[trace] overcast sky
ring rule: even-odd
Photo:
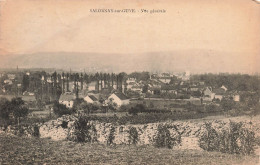
[[[136,56],[146,55],[150,53],[179,52],[183,52],[188,53],[187,60],[181,60],[183,66],[192,64],[198,68],[197,63],[207,56],[209,65],[211,61],[216,66],[226,65],[211,71],[220,72],[226,71],[233,72],[259,72],[260,54],[260,5],[251,0],[192,0],[186,1],[168,0],[164,1],[160,0],[132,0],[128,1],[122,0],[76,0],[72,1],[68,0],[46,0],[42,1],[28,0],[5,0],[0,2],[0,55],[1,61],[7,61],[14,58],[20,54],[36,54],[40,52],[63,52],[102,53],[105,59],[114,55],[119,54],[134,64],[128,67],[135,67]],[[143,13],[91,13],[89,9],[105,9],[136,9],[137,11],[141,9],[165,9],[166,13],[145,14]],[[9,62],[2,63],[0,65],[7,67]],[[175,54],[171,57],[176,60],[178,55]],[[150,63],[154,63],[149,58],[145,58]],[[197,58],[195,62],[189,58]],[[168,56],[167,60],[172,60]],[[205,69],[201,67],[201,72]],[[87,58],[87,55],[81,58]],[[151,59],[159,61],[160,59]]]

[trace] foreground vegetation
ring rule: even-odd
[[[194,164],[224,164],[245,164],[249,165],[258,163],[258,156],[253,155],[247,156],[225,154],[217,152],[209,152],[197,150],[182,150],[162,148],[159,149],[152,146],[121,146],[123,145],[115,146],[107,146],[99,144],[78,143],[65,141],[58,142],[52,141],[49,139],[29,138],[25,138],[1,134],[0,135],[0,164],[77,164],[93,164],[97,163],[104,164],[187,164],[185,165]]]

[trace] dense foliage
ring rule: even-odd
[[[237,154],[250,154],[254,152],[255,140],[255,136],[254,132],[247,128],[245,126],[242,122],[237,123],[235,122],[231,122],[231,120],[229,124],[226,128],[218,129],[212,126],[212,123],[205,123],[205,128],[206,130],[199,140],[199,144],[202,149],[209,151],[219,151],[224,153]]]
[[[74,113],[73,109],[70,109],[65,106],[67,105],[60,104],[57,102],[55,102],[53,106],[53,110],[56,115],[61,116],[63,115],[70,114]]]
[[[191,79],[193,81],[204,81],[206,86],[217,87],[221,87],[222,85],[226,86],[229,90],[234,91],[260,91],[260,81],[259,77],[245,74],[204,74],[200,75],[193,75]]]
[[[0,98],[0,116],[3,120],[8,121],[13,118],[15,119],[15,122],[20,123],[20,119],[27,116],[29,112],[28,108],[26,107],[24,101],[19,97],[15,97],[17,98],[12,98],[11,101],[10,101],[5,98]]]
[[[139,135],[138,136],[138,132],[136,128],[134,127],[130,127],[128,132],[129,134],[129,144],[137,144]]]
[[[173,129],[167,125],[164,125],[160,124],[157,129],[157,134],[155,138],[155,146],[158,147],[165,147],[170,149],[174,146],[181,143],[181,136],[182,135],[178,134],[175,136],[171,135],[170,130],[168,129]]]

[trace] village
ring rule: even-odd
[[[58,74],[55,72],[51,74],[48,74],[44,72],[32,72],[28,71],[24,72],[20,72],[16,71],[15,73],[1,73],[1,82],[0,86],[1,90],[1,96],[9,98],[16,97],[21,97],[31,106],[28,108],[38,108],[43,109],[43,106],[50,107],[49,105],[55,100],[62,104],[66,105],[67,108],[72,108],[76,99],[84,99],[84,101],[90,104],[95,104],[101,106],[108,106],[108,104],[113,104],[115,109],[119,109],[122,105],[126,105],[134,103],[138,100],[183,100],[187,102],[195,102],[199,104],[219,103],[224,98],[232,99],[235,102],[240,102],[240,95],[250,91],[235,89],[229,89],[225,84],[221,84],[218,86],[210,86],[203,81],[197,79],[188,72],[173,74],[168,73],[152,74],[148,72],[136,72],[128,75],[123,72],[118,74],[100,73],[91,74],[81,73],[64,73]]]

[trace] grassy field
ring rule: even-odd
[[[247,165],[254,164],[258,164],[259,158],[254,155],[250,156],[232,155],[215,152],[208,152],[197,150],[188,150],[166,149],[163,148],[159,149],[152,146],[114,146],[110,147],[99,144],[83,144],[65,141],[56,142],[49,139],[27,138],[18,137],[2,134],[0,134],[0,164],[183,164],[187,165],[194,164],[200,164],[204,165],[215,164],[227,165],[234,164],[243,164]]]
[[[173,110],[178,108],[170,108],[171,106],[169,105],[174,104],[184,105],[187,104],[189,101],[192,104],[197,105],[201,105],[201,103],[199,99],[180,100],[176,100],[172,99],[173,100],[165,99],[146,99],[144,100],[131,100],[130,103],[133,104],[144,104],[148,106],[151,106],[149,105],[153,104],[154,108],[158,108],[160,109],[168,107],[169,108]],[[209,101],[205,101],[202,103],[209,103]]]

